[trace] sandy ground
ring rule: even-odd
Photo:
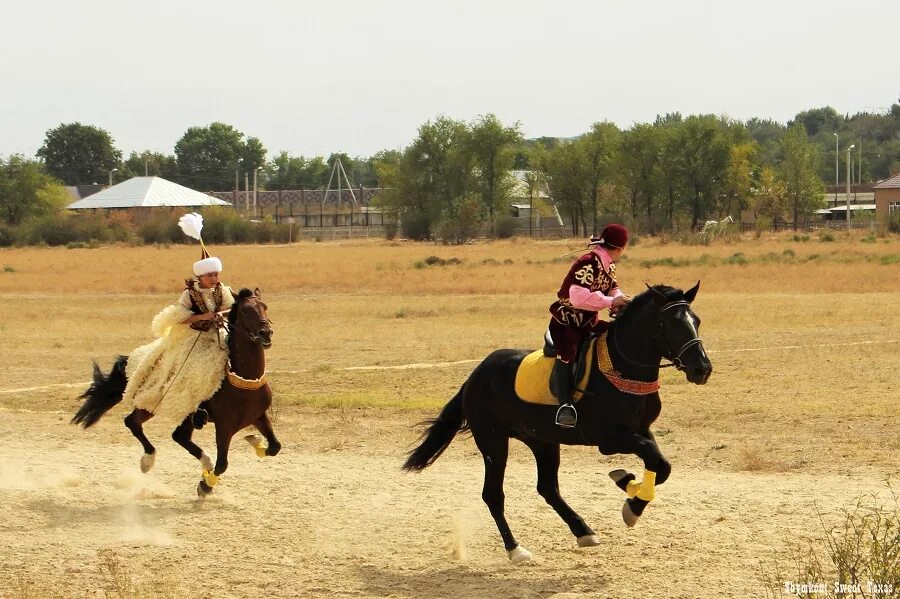
[[[147,425],[159,451],[155,470],[143,476],[138,469],[139,447],[114,412],[89,432],[68,425],[69,412],[0,411],[0,597],[120,597],[123,578],[142,596],[199,597],[750,597],[765,595],[759,567],[770,568],[785,544],[821,532],[818,510],[827,520],[862,494],[884,492],[887,472],[871,466],[819,472],[742,472],[714,459],[713,439],[683,439],[673,432],[660,442],[673,461],[673,474],[635,529],[625,528],[619,513],[624,495],[605,477],[615,467],[639,468],[634,456],[604,457],[589,448],[564,448],[561,485],[565,498],[598,532],[602,545],[580,550],[566,527],[536,493],[533,460],[524,445],[513,442],[506,484],[507,516],[520,543],[534,553],[534,563],[515,567],[508,561],[495,526],[480,498],[482,465],[471,438],[460,436],[435,465],[418,476],[400,472],[404,452],[417,438],[413,425],[426,414],[387,410],[330,410],[293,409],[280,411],[276,427],[285,449],[275,458],[258,459],[243,441],[234,443],[230,468],[209,500],[196,500],[199,465],[169,439],[163,425]],[[211,432],[206,428],[195,437],[214,456]],[[119,591],[104,558],[119,566]]]

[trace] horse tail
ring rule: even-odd
[[[113,366],[108,375],[104,374],[95,361],[93,365],[93,381],[90,386],[78,399],[86,399],[72,419],[71,424],[80,424],[86,429],[98,422],[103,415],[122,400],[127,382],[127,378],[125,370],[128,358],[127,356],[119,356]]]
[[[462,396],[465,389],[464,385],[450,402],[446,404],[437,418],[428,420],[424,422],[428,427],[419,439],[423,439],[419,446],[411,452],[402,469],[408,471],[420,471],[431,465],[448,447],[457,433],[468,429],[463,417],[462,406]]]

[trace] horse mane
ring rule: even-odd
[[[668,302],[684,300],[684,293],[682,290],[665,285],[660,284],[652,286],[648,289],[634,297],[631,301],[616,319],[615,323],[623,323],[637,317],[635,315],[642,312],[645,307],[654,302],[654,294],[660,294],[665,297]]]
[[[243,301],[254,295],[252,291],[246,288],[242,288],[234,298],[235,302],[231,307],[228,316],[229,325],[234,325],[237,317],[237,309]]]

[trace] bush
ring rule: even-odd
[[[398,223],[395,221],[389,221],[384,223],[383,230],[385,239],[390,240],[394,240],[398,232]]]
[[[44,244],[52,246],[65,245],[78,239],[77,232],[70,222],[70,217],[62,213],[55,213],[34,218],[23,224],[20,231],[20,240],[27,244],[36,245]]]
[[[829,232],[824,232],[826,233],[821,234],[819,238],[820,242],[832,242],[836,239],[835,238],[833,234]]]
[[[401,221],[401,230],[404,237],[414,240],[427,240],[431,238],[431,230],[432,222],[428,215],[422,212],[416,211],[411,211],[404,214]]]
[[[891,498],[883,502],[874,495],[860,497],[853,508],[841,510],[841,521],[835,526],[826,525],[823,515],[818,513],[822,530],[815,538],[804,543],[791,543],[788,549],[793,572],[784,573],[776,563],[774,573],[762,571],[762,580],[766,590],[766,597],[784,597],[785,581],[825,583],[819,593],[798,593],[804,596],[829,597],[900,597],[900,498],[891,487]],[[839,592],[834,583],[846,585],[860,584],[859,592]],[[873,584],[883,585],[876,589]]]
[[[504,239],[510,238],[516,235],[518,227],[518,219],[511,216],[501,216],[497,218],[495,226],[495,238]]]
[[[13,245],[16,241],[16,230],[6,224],[0,223],[0,247],[7,247]]]

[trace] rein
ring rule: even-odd
[[[697,336],[683,344],[677,353],[672,350],[662,322],[660,322],[660,327],[666,347],[672,357],[662,356],[671,361],[667,364],[647,364],[640,362],[628,357],[620,348],[618,342],[618,335],[613,336],[613,343],[618,354],[628,362],[634,365],[646,368],[661,368],[674,367],[681,372],[686,368],[681,360],[681,356],[690,348],[696,345],[702,346],[702,340]],[[674,307],[683,306],[690,306],[689,302],[683,300],[679,300],[665,304],[659,311],[662,313]],[[615,331],[615,327],[611,327],[610,332],[610,337]]]

